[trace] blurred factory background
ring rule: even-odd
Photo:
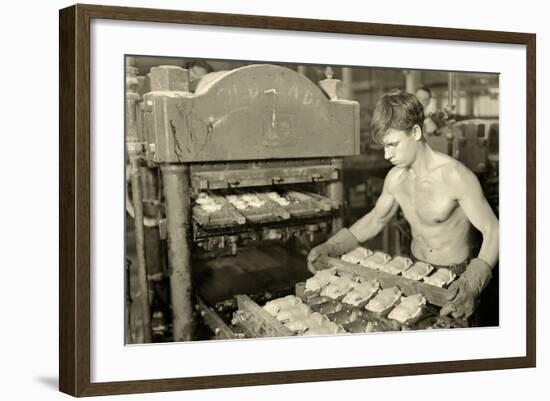
[[[223,333],[236,307],[233,294],[248,294],[259,303],[286,291],[309,276],[304,260],[309,248],[325,238],[335,226],[348,226],[370,210],[381,192],[384,178],[392,165],[384,159],[383,148],[372,141],[370,129],[370,120],[377,100],[388,90],[396,88],[416,93],[425,107],[425,137],[434,149],[455,157],[476,173],[491,206],[498,217],[499,105],[499,74],[359,67],[277,64],[292,70],[332,93],[332,98],[358,101],[359,139],[358,154],[341,157],[341,166],[331,157],[321,158],[320,165],[341,170],[342,212],[338,222],[333,217],[328,223],[322,219],[308,221],[312,232],[308,236],[298,229],[282,241],[282,247],[273,247],[273,241],[256,241],[255,247],[237,247],[234,233],[225,234],[214,244],[195,237],[196,243],[190,247],[193,268],[190,279],[193,283],[184,289],[200,296],[192,304],[194,322],[193,339],[228,338],[234,334]],[[174,286],[170,287],[169,248],[166,221],[161,205],[164,201],[159,182],[160,173],[153,162],[142,165],[143,211],[145,222],[143,247],[147,269],[146,276],[138,271],[140,251],[136,249],[132,184],[128,178],[127,221],[127,344],[179,339],[174,334]],[[142,97],[151,90],[150,69],[160,66],[176,66],[189,71],[188,91],[192,93],[210,84],[204,79],[221,71],[230,71],[256,62],[135,56],[127,59],[136,98]],[[393,220],[369,246],[395,255],[408,255],[410,246],[410,231],[402,215],[398,213]],[[497,284],[488,289],[480,307],[486,309],[484,325],[498,324],[498,275]],[[212,256],[216,248],[232,248],[228,257]],[[320,190],[305,185],[305,189],[330,197],[330,190],[321,185]],[[145,290],[149,294],[146,302],[142,294]],[[151,319],[144,318],[144,306]],[[472,246],[479,246],[479,238]],[[200,247],[200,254],[194,251]]]

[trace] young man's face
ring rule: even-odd
[[[416,125],[410,132],[389,128],[382,139],[382,143],[384,147],[384,157],[394,165],[400,167],[407,167],[413,164],[416,157],[419,141],[419,137],[415,130],[419,129]]]

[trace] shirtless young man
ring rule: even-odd
[[[390,220],[400,206],[412,230],[411,257],[437,266],[449,266],[467,263],[467,267],[463,274],[449,287],[453,296],[441,310],[442,315],[452,314],[455,318],[468,318],[474,311],[477,299],[491,277],[491,270],[498,261],[499,223],[484,195],[476,176],[463,165],[451,157],[433,150],[425,141],[422,130],[424,117],[422,105],[414,95],[394,89],[382,96],[375,108],[372,123],[373,138],[384,145],[384,155],[394,166],[386,176],[382,193],[378,199],[374,208],[348,229],[344,228],[324,243],[312,249],[308,257],[308,264],[312,272],[321,265],[323,256],[338,257],[377,235]],[[482,246],[476,258],[470,260],[470,231],[472,225],[483,234]]]

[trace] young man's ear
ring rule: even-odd
[[[422,128],[417,124],[415,124],[412,128],[412,134],[414,137],[416,141],[418,141],[422,139]]]

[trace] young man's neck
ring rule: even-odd
[[[410,165],[410,172],[415,176],[423,176],[427,174],[431,169],[431,164],[433,156],[433,151],[426,141],[420,141],[418,144],[418,148],[414,162]]]

